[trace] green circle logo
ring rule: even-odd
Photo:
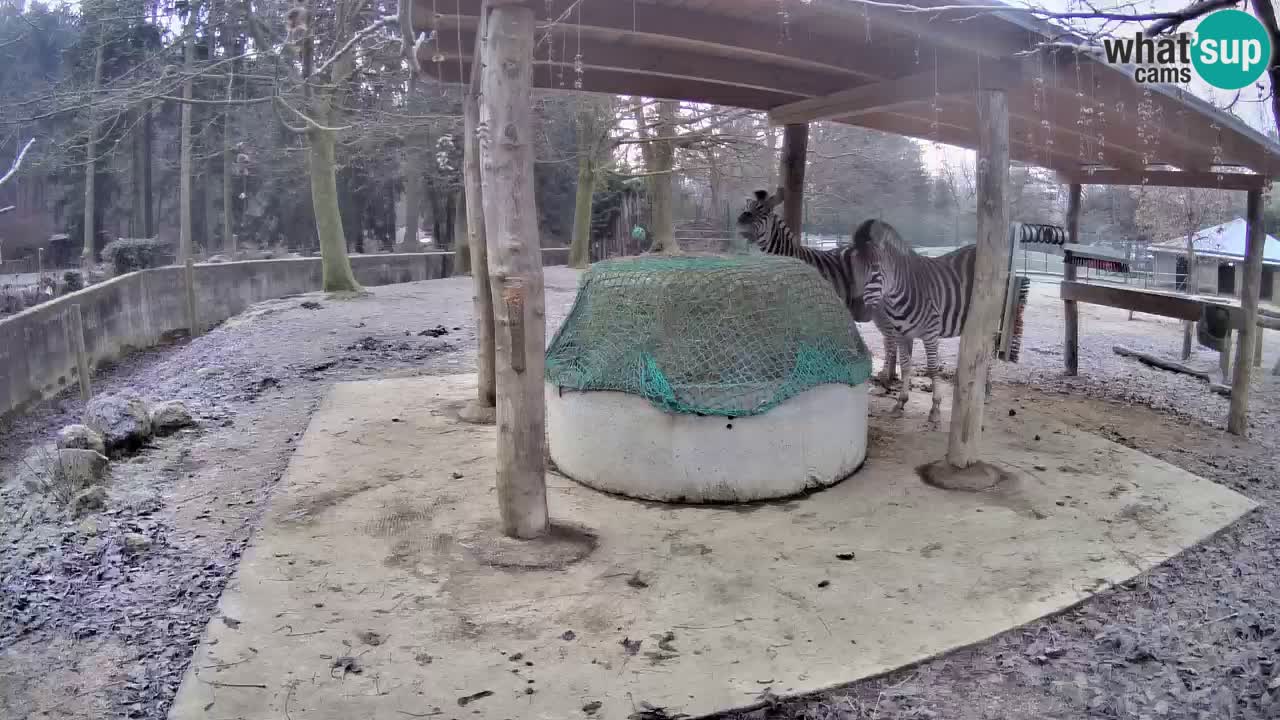
[[[1220,89],[1235,90],[1248,86],[1260,78],[1270,63],[1273,50],[1270,39],[1262,23],[1252,15],[1241,10],[1225,9],[1208,14],[1199,24],[1192,54],[1193,64],[1200,76],[1209,84]]]

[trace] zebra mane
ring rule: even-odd
[[[869,219],[860,224],[854,233],[853,242],[856,252],[864,256],[876,250],[884,249],[895,254],[912,256],[916,255],[915,251],[889,223],[876,219]]]

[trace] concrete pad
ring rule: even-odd
[[[1102,588],[1129,579],[1235,520],[1255,504],[1224,488],[1124,447],[1029,414],[990,413],[986,455],[1014,477],[990,492],[955,492],[926,486],[914,468],[942,456],[946,434],[921,431],[929,394],[914,393],[905,419],[887,420],[888,399],[873,397],[869,460],[851,479],[801,500],[733,507],[657,505],[609,496],[552,474],[548,479],[553,518],[594,529],[599,544],[584,560],[555,570],[504,569],[475,560],[491,557],[496,507],[492,488],[495,428],[464,424],[452,416],[474,392],[471,375],[337,384],[314,418],[190,668],[170,717],[260,720],[400,720],[415,717],[516,719],[625,718],[646,703],[693,715],[752,705],[766,688],[780,695],[816,690],[887,670],[971,643],[1076,603]]]
[[[548,449],[559,472],[589,487],[634,498],[691,503],[740,502],[782,498],[833,485],[858,470],[867,455],[868,385],[852,386],[832,383],[815,386],[758,415],[735,418],[664,412],[642,396],[606,391],[580,392],[545,384]]]

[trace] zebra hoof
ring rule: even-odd
[[[930,412],[926,422],[926,427],[933,430],[939,429],[940,423],[940,410],[935,409]]]

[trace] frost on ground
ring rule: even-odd
[[[191,342],[139,353],[95,377],[95,393],[136,390],[149,400],[181,400],[199,425],[151,442],[132,459],[115,463],[105,511],[79,518],[9,480],[0,486],[0,717],[164,718],[205,625],[314,409],[332,382],[390,376],[474,371],[470,280],[463,278],[373,288],[372,296],[339,301],[317,294],[262,303]],[[1021,363],[996,366],[999,402],[1047,410],[1069,423],[1139,449],[1245,493],[1265,506],[1206,545],[1076,609],[937,661],[816,698],[768,705],[753,718],[1259,718],[1280,716],[1278,607],[1280,523],[1275,512],[1279,381],[1263,371],[1254,386],[1252,443],[1221,433],[1228,404],[1195,379],[1164,373],[1112,354],[1114,343],[1175,357],[1181,343],[1179,324],[1143,315],[1130,323],[1122,311],[1082,305],[1080,377],[1061,377],[1061,307],[1052,285],[1035,285],[1026,319]],[[0,458],[7,480],[34,444],[53,441],[59,427],[80,421],[82,407],[72,392],[0,427]],[[548,326],[557,328],[572,302],[578,276],[565,268],[546,269]],[[1192,364],[1216,369],[1217,354],[1197,351]],[[871,324],[860,327],[878,357],[882,343]],[[1269,337],[1265,370],[1275,364],[1280,338]],[[944,364],[952,368],[958,340],[944,342]]]

